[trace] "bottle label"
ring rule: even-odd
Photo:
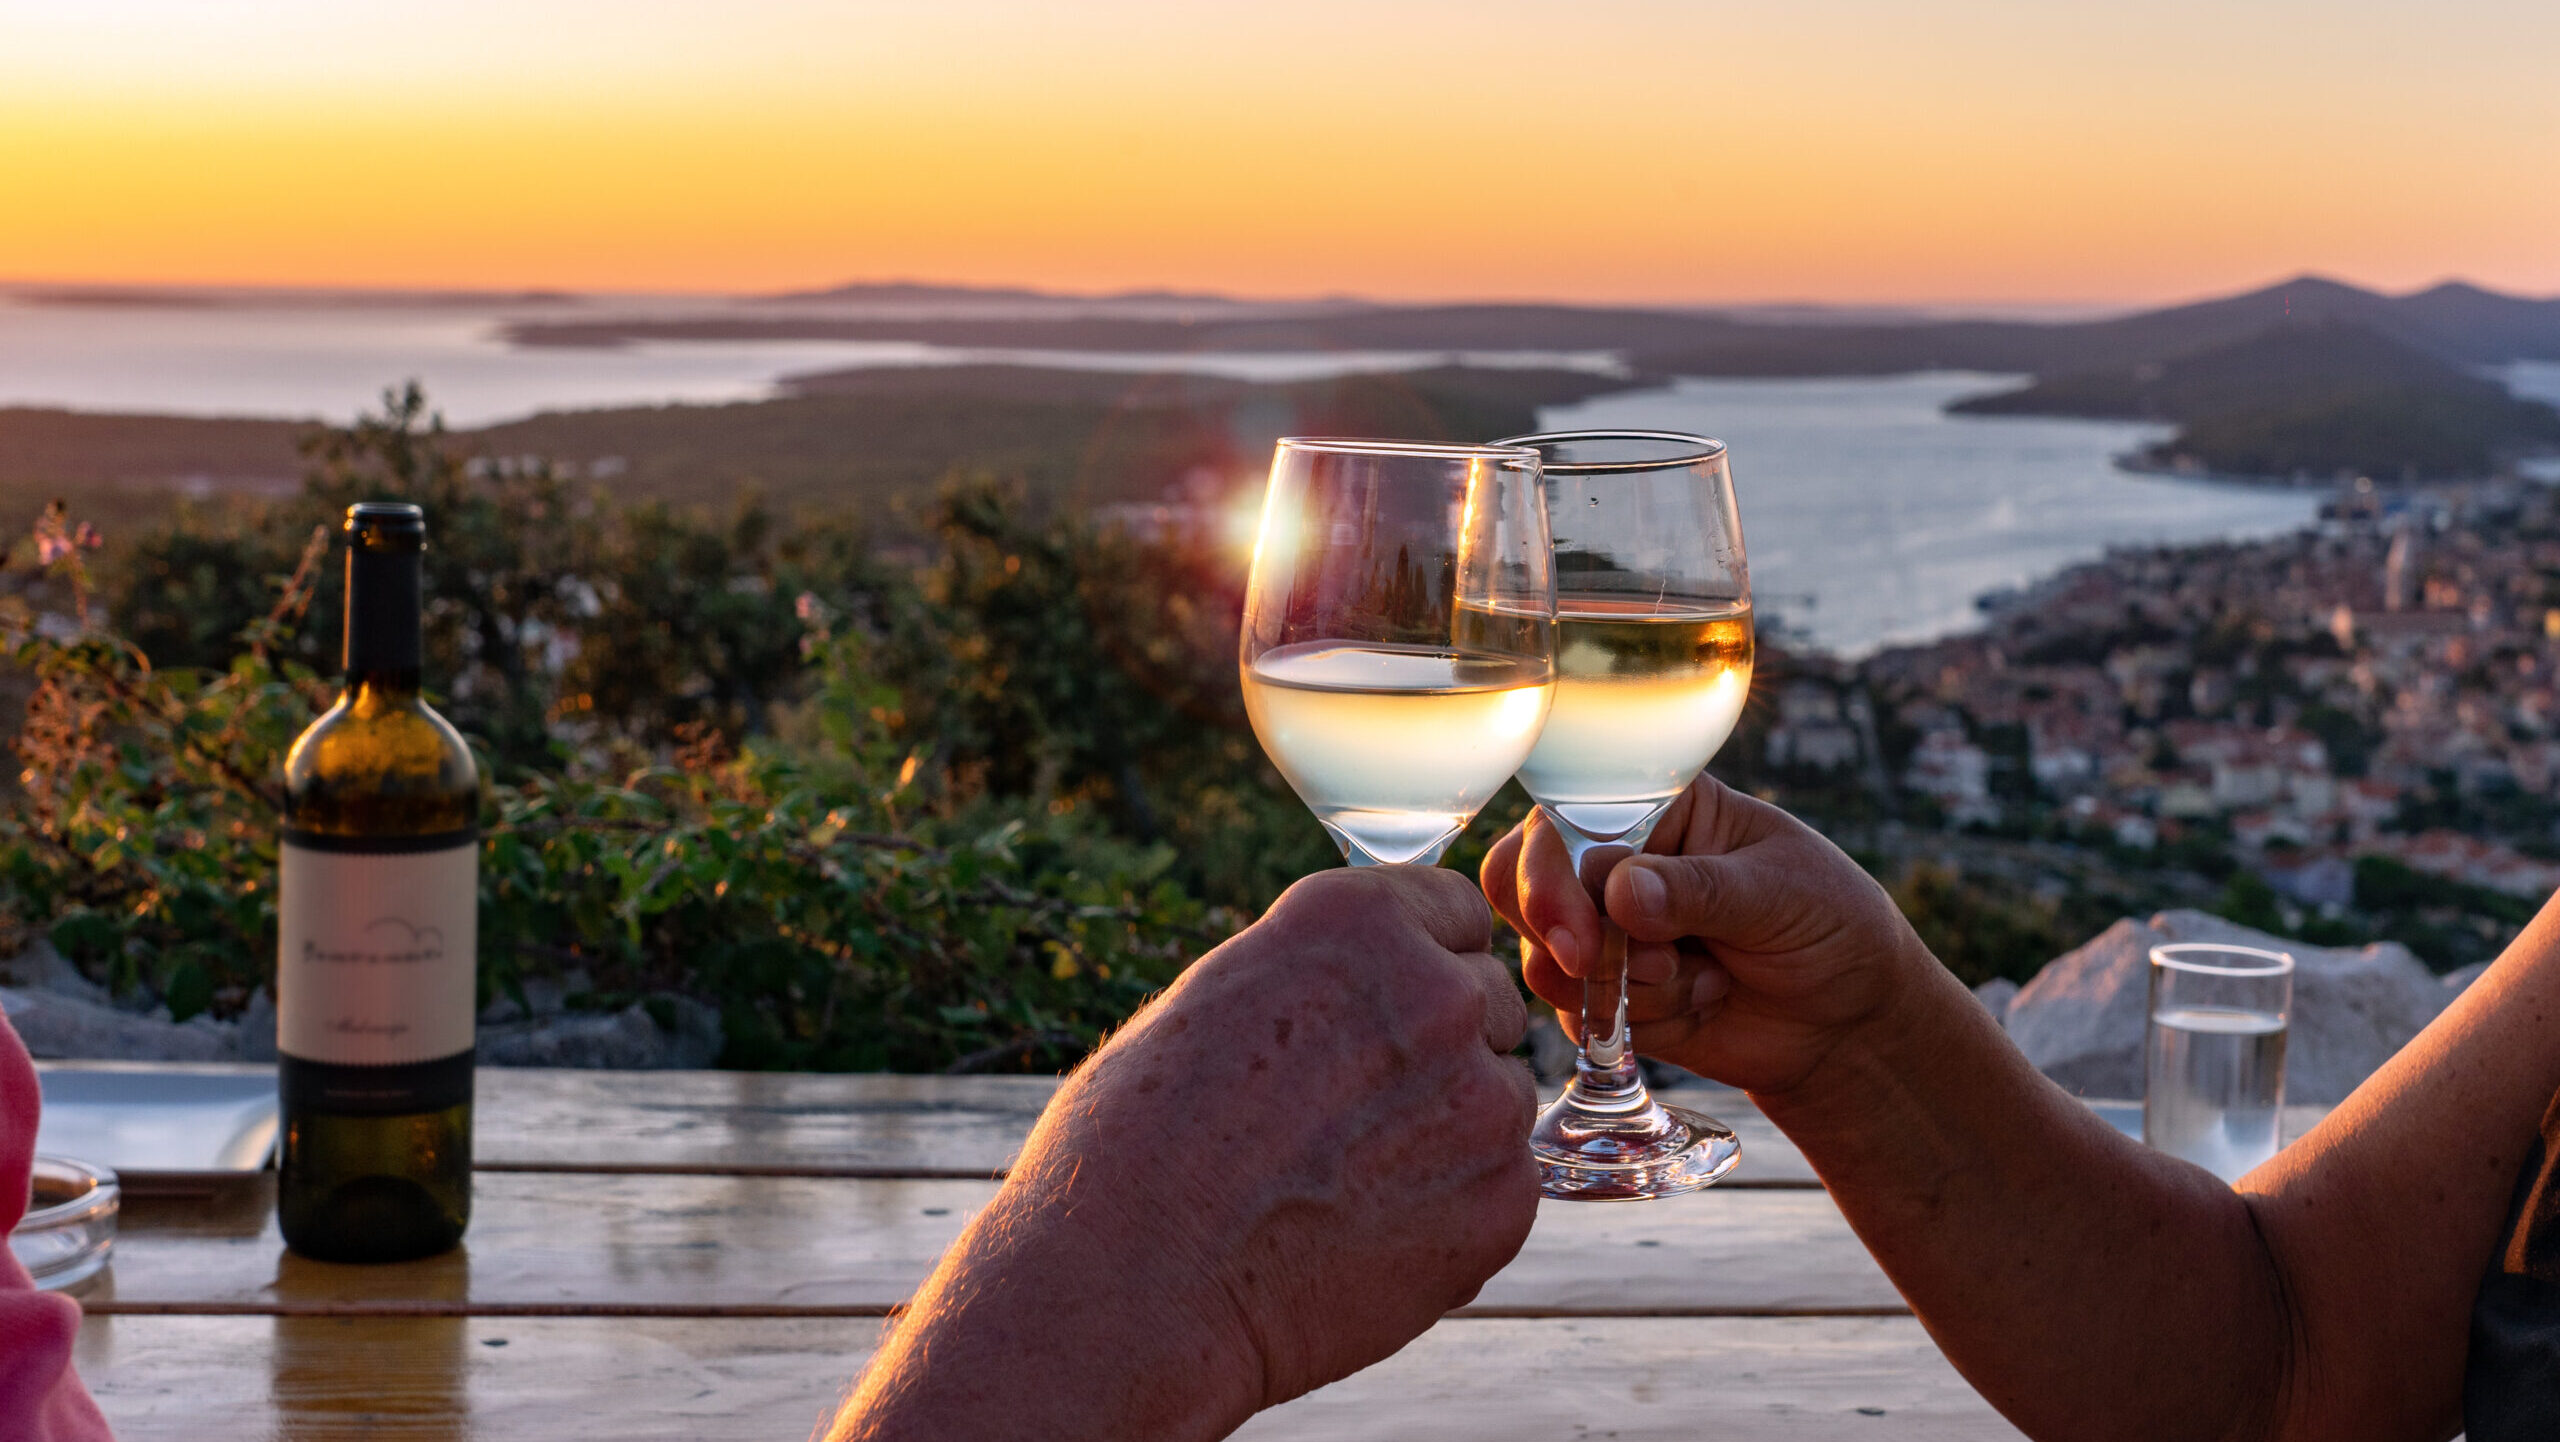
[[[476,1012],[477,839],[470,831],[429,836],[353,838],[289,831],[282,842],[279,907],[278,1048],[286,1057],[334,1065],[397,1066],[447,1058],[474,1048]]]

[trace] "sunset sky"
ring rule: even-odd
[[[2560,6],[2551,0],[2083,5],[2041,0],[1793,0],[1789,3],[1304,0],[1264,5],[1164,0],[734,0],[381,0],[0,0],[0,280],[755,290],[889,277],[1095,289],[1161,285],[1271,295],[1687,301],[2149,301],[2222,291],[2310,269],[2393,289],[2455,276],[2542,295],[2560,291]]]

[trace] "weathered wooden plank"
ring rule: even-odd
[[[1466,1312],[1481,1315],[1670,1315],[1733,1312],[1787,1313],[1903,1312],[1906,1305],[1854,1234],[1829,1196],[1817,1188],[1728,1192],[1716,1191],[1642,1204],[1542,1203],[1532,1236],[1514,1261],[1490,1281]]]
[[[793,1074],[733,1072],[616,1072],[483,1068],[478,1075],[474,1157],[483,1169],[656,1170],[782,1175],[990,1177],[1001,1174],[1057,1086],[1055,1077],[958,1077],[888,1074]]]
[[[1000,1176],[1057,1086],[1053,1077],[601,1071],[487,1068],[479,1073],[474,1153],[483,1170],[647,1172],[780,1176],[987,1178]],[[1740,1091],[1693,1081],[1665,1092],[1668,1099],[1726,1121],[1742,1140],[1744,1156],[1724,1188],[1817,1186],[1819,1181],[1799,1150]],[[2091,1107],[2133,1136],[2140,1133],[2140,1103],[2091,1099]],[[2325,1116],[2324,1107],[2289,1107],[2283,1123],[2288,1143]]]
[[[956,1077],[876,1074],[631,1073],[491,1068],[480,1071],[475,1146],[479,1166],[493,1170],[648,1170],[815,1176],[995,1177],[1016,1152],[1057,1083],[1048,1077]],[[1818,1185],[1801,1155],[1739,1090],[1690,1084],[1670,1093],[1673,1100],[1726,1121],[1742,1140],[1744,1156],[1725,1186]]]
[[[1962,1380],[1913,1318],[1612,1318],[1545,1321],[1446,1320],[1394,1358],[1252,1420],[1236,1436],[1256,1442],[1406,1442],[1416,1438],[1525,1439],[1613,1438],[1675,1442],[1842,1438],[1862,1442],[1984,1442],[2021,1437]]]
[[[90,1318],[81,1331],[77,1365],[123,1442],[291,1438],[298,1442],[405,1442],[409,1439],[777,1439],[807,1436],[869,1353],[879,1324],[857,1319],[118,1317]],[[2018,1437],[1961,1381],[1912,1319],[1449,1320],[1380,1366],[1254,1419],[1240,1435],[1258,1442],[1348,1442],[1442,1436],[1543,1442],[1580,1435],[1675,1439],[2008,1439]]]
[[[476,1077],[475,1160],[485,1170],[604,1170],[747,1175],[999,1178],[1056,1089],[1057,1077],[723,1072],[634,1072],[558,1069],[481,1068]],[[1730,1184],[1813,1184],[1801,1158],[1740,1091],[1694,1084],[1678,1090],[1674,1099],[1727,1121],[1743,1139],[1746,1157]],[[272,1077],[272,1068],[257,1065],[46,1062],[39,1070],[176,1071]]]
[[[498,1170],[592,1169],[820,1176],[1000,1176],[1055,1088],[1055,1078],[863,1074],[653,1073],[486,1069],[481,1072],[477,1146],[481,1166]],[[1737,1089],[1694,1080],[1664,1091],[1666,1099],[1732,1125],[1743,1144],[1742,1161],[1722,1185],[1729,1188],[1819,1186],[1816,1174],[1797,1147]],[[2087,1099],[2087,1105],[2131,1136],[2140,1137],[2140,1101]],[[2287,1144],[2309,1131],[2329,1110],[2323,1105],[2286,1107],[2282,1130]]]
[[[216,1201],[137,1198],[129,1208],[110,1268],[79,1294],[92,1311],[520,1313],[598,1312],[875,1314],[904,1299],[996,1186],[989,1181],[484,1172],[477,1181],[473,1225],[462,1250],[416,1263],[361,1267],[313,1262],[285,1253],[271,1217],[271,1182],[238,1189]],[[1482,1292],[1476,1310],[1517,1315],[1782,1313],[1899,1310],[1902,1303],[1822,1191],[1797,1189],[1705,1193],[1647,1205],[1546,1204],[1524,1252]]]

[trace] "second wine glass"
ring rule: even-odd
[[[1645,845],[1660,817],[1732,733],[1748,692],[1754,651],[1750,595],[1740,526],[1722,442],[1673,432],[1561,432],[1516,439],[1539,452],[1556,558],[1558,694],[1549,721],[1518,776],[1562,837],[1582,883],[1599,899],[1610,871]],[[1735,1133],[1710,1117],[1657,1102],[1645,1085],[1627,1035],[1626,934],[1604,916],[1602,947],[1585,977],[1576,1076],[1540,1117],[1531,1139],[1546,1195],[1578,1200],[1637,1200],[1692,1191],[1722,1178],[1740,1155]]]

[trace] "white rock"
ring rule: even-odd
[[[524,1000],[521,1006],[513,996],[502,995],[481,1011],[480,1021],[483,1026],[493,1026],[530,1019],[543,1020],[568,1015],[567,999],[572,996],[583,996],[594,989],[585,970],[573,968],[558,979],[538,976],[524,979],[520,987]]]
[[[106,988],[91,980],[56,950],[47,938],[37,937],[24,952],[0,962],[0,985],[24,990],[55,993],[104,1006],[113,1004]]]
[[[2456,993],[2398,943],[2384,942],[2357,949],[2320,948],[2276,937],[2198,911],[2174,909],[2140,922],[2128,917],[2047,966],[2017,994],[2004,1019],[2012,1039],[2037,1066],[2063,1086],[2087,1097],[2139,1098],[2143,1091],[2142,1048],[2147,1006],[2149,948],[2169,942],[2221,942],[2290,952],[2297,962],[2286,1064],[2287,1101],[2325,1104],[2340,1101],[2448,1005]]]
[[[262,986],[253,992],[237,1023],[239,1033],[238,1050],[241,1061],[271,1062],[277,1059],[278,1053],[276,1042],[277,1020],[274,1005],[266,990]]]
[[[2018,983],[2007,978],[1995,978],[1974,988],[1974,994],[1991,1013],[1995,1019],[2004,1019],[2021,989]]]
[[[239,1028],[199,1014],[183,1024],[136,1014],[72,996],[46,991],[0,989],[0,1006],[33,1057],[112,1060],[221,1061],[241,1060]]]
[[[254,992],[240,1016],[227,1022],[201,1014],[182,1024],[169,1021],[165,1007],[151,1015],[112,1005],[105,992],[41,941],[17,957],[0,959],[0,1008],[34,1057],[46,1059],[273,1062],[277,1057],[275,1006],[263,988]],[[491,1066],[550,1066],[631,1069],[698,1069],[710,1066],[725,1043],[717,1009],[673,994],[660,997],[676,1025],[662,1029],[645,1003],[611,1014],[567,1012],[563,998],[591,990],[583,974],[574,973],[563,982],[535,981],[526,986],[536,1017],[524,1020],[512,1005],[489,1012],[505,1020],[478,1028],[479,1063]]]
[[[677,1024],[673,1032],[661,1027],[644,1004],[636,1003],[620,1012],[609,1014],[560,1014],[541,1020],[480,1027],[477,1039],[479,1065],[624,1069],[697,1069],[709,1066],[722,1046],[717,1010],[680,997],[667,996]]]

